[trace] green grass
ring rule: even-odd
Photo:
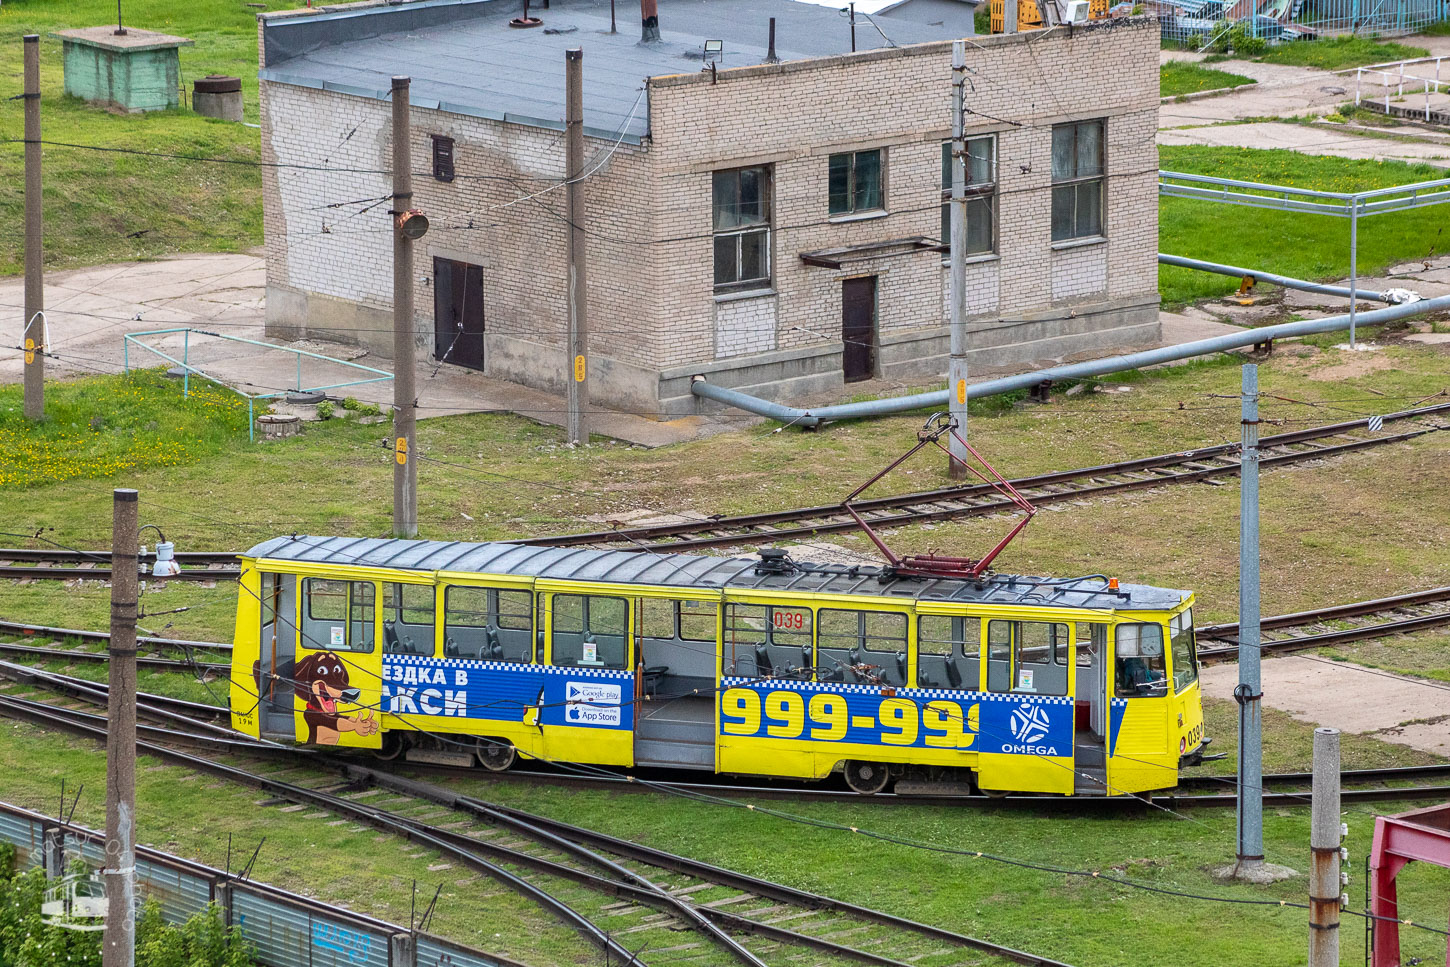
[[[1194,200],[1166,198],[1160,204],[1160,250],[1307,279],[1339,279],[1348,275],[1349,220],[1328,216],[1246,208]],[[1306,155],[1291,151],[1221,147],[1160,147],[1162,169],[1346,193],[1442,178],[1444,170],[1433,166]],[[1433,207],[1359,220],[1358,270],[1364,278],[1402,261],[1433,256],[1450,250],[1445,213]],[[1238,279],[1160,265],[1159,287],[1165,305],[1171,306],[1229,294],[1237,288]]]
[[[218,164],[47,145],[43,150],[46,264],[53,268],[146,258],[181,251],[239,251],[261,244],[260,170],[250,164]],[[197,157],[218,157],[250,163],[260,159],[259,133],[255,128],[204,118],[185,108],[134,116],[112,113],[63,95],[61,42],[48,35],[55,30],[112,22],[117,7],[109,0],[32,0],[0,6],[0,99],[0,139],[20,139],[23,133],[23,101],[10,98],[23,90],[21,34],[41,35],[42,136],[49,141]],[[257,9],[237,0],[185,3],[174,0],[129,0],[123,10],[128,25],[191,37],[196,45],[180,48],[181,74],[188,93],[193,79],[211,72],[241,77],[247,122],[257,122]],[[23,157],[20,143],[0,143],[0,216],[19,225],[23,208]],[[0,240],[0,275],[19,273],[22,266],[22,235],[12,231]],[[290,0],[267,0],[271,10],[302,5]]]
[[[23,388],[16,384],[0,386],[0,487],[28,488],[62,480],[103,478],[142,469],[179,466],[234,446],[237,438],[247,432],[247,407],[242,397],[202,380],[192,380],[189,397],[180,394],[178,381],[167,379],[161,370],[146,370],[124,377],[49,382],[46,389],[46,421],[36,426],[23,416]]]
[[[1083,965],[1295,963],[1303,950],[1304,914],[1275,907],[1225,907],[796,826],[764,814],[647,795],[632,797],[476,780],[462,786],[497,800]],[[582,529],[635,508],[741,512],[832,501],[910,445],[917,417],[776,434],[766,425],[648,452],[615,444],[566,449],[559,430],[508,416],[476,415],[422,421],[419,450],[440,460],[419,467],[423,537],[481,539]],[[333,420],[286,441],[249,445],[242,431],[188,453],[182,465],[139,467],[109,476],[0,486],[12,533],[34,533],[74,546],[105,547],[113,486],[141,489],[143,522],[160,524],[181,549],[235,548],[291,531],[378,535],[387,533],[391,470],[377,428]],[[394,920],[404,919],[414,877],[422,894],[443,883],[442,932],[540,964],[595,962],[581,942],[501,888],[455,869],[435,872],[436,857],[316,814],[258,807],[263,795],[147,761],[137,776],[144,842],[220,865],[229,831],[241,850],[267,836],[256,876]],[[1274,613],[1441,584],[1450,568],[1450,519],[1440,511],[1450,434],[1432,434],[1405,444],[1263,474],[1264,608]],[[1267,889],[1218,884],[1210,873],[1233,854],[1233,814],[1225,809],[1184,814],[876,806],[853,803],[793,807],[791,811],[946,844],[1081,869],[1113,870],[1160,887],[1201,894],[1299,900],[1308,888],[1302,877]],[[1012,476],[1218,443],[1238,436],[1237,359],[1226,357],[1102,381],[1106,389],[975,416],[970,437],[1001,470]],[[1001,560],[1004,570],[1061,574],[1095,571],[1198,591],[1202,622],[1232,617],[1236,593],[1237,488],[1230,483],[1125,495],[1042,513]],[[1444,387],[1444,354],[1430,347],[1394,346],[1372,356],[1339,352],[1329,338],[1280,347],[1259,367],[1269,432],[1405,406]],[[102,756],[88,744],[0,721],[0,769],[7,777],[4,798],[51,809],[62,778],[100,790]],[[177,637],[230,638],[236,588],[149,582],[141,600],[145,613],[190,608],[142,624]],[[104,627],[109,592],[104,584],[0,583],[0,616],[82,627]],[[888,538],[901,551],[978,552],[1007,530],[1005,518],[902,528]],[[1270,711],[1265,716],[1267,769],[1296,772],[1307,765],[1311,726]],[[1265,827],[1270,860],[1307,869],[1307,810],[1271,809]],[[175,382],[151,379],[106,411],[112,419],[185,412]],[[1417,870],[1402,890],[1408,916],[1439,923],[1450,875]],[[1345,767],[1425,762],[1433,757],[1362,736],[1344,737]],[[946,482],[940,460],[910,463],[884,490],[924,490]],[[1420,635],[1385,661],[1429,674],[1444,645]],[[183,675],[144,675],[141,688],[213,702],[205,687]],[[1235,707],[1209,702],[1209,731],[1232,752]],[[1358,863],[1372,826],[1370,806],[1350,809],[1351,849]],[[76,385],[98,410],[121,380],[100,377]],[[1406,955],[1431,959],[1443,938],[1406,933]],[[820,541],[869,555],[865,540],[830,534]],[[100,823],[99,794],[86,793],[78,816]],[[1344,940],[1351,959],[1360,950],[1357,924]],[[101,669],[77,664],[68,671],[96,678]],[[316,857],[320,829],[330,849]]]
[[[1160,94],[1165,97],[1254,83],[1253,79],[1241,75],[1203,67],[1194,63],[1182,61],[1170,61],[1160,67]]]
[[[444,781],[454,789],[657,847],[1088,967],[1302,963],[1304,912],[1275,906],[1235,906],[1150,893],[1100,879],[1074,877],[875,840],[842,831],[811,827],[756,811],[650,793],[627,794],[478,778]],[[414,879],[420,898],[443,886],[434,922],[438,933],[540,965],[599,963],[598,955],[556,921],[496,883],[457,868],[438,870],[438,855],[316,811],[259,806],[263,793],[143,758],[137,772],[139,839],[144,843],[221,867],[230,833],[234,866],[265,836],[253,877],[397,922],[406,920]],[[1308,808],[1271,808],[1264,822],[1266,856],[1302,874],[1274,886],[1252,887],[1215,881],[1212,871],[1232,860],[1235,816],[1227,808],[1177,813],[1152,809],[1071,811],[1063,808],[890,806],[861,802],[765,805],[804,819],[841,823],[917,841],[1076,870],[1097,871],[1160,888],[1206,896],[1302,902],[1308,884]],[[85,785],[75,819],[94,827],[103,823],[104,755],[90,742],[0,720],[0,767],[7,776],[5,800],[52,812],[63,777],[69,790]],[[1442,920],[1450,873],[1435,869],[1403,881],[1401,915],[1432,924]],[[1346,809],[1358,907],[1358,871],[1372,832],[1372,806]],[[1311,727],[1270,715],[1265,720],[1266,743],[1307,747]],[[1443,936],[1405,929],[1404,956],[1443,956]],[[1343,940],[1348,959],[1360,956],[1362,932],[1353,918]],[[1359,743],[1346,741],[1345,763],[1357,762]],[[1271,769],[1288,761],[1269,752]]]
[[[1450,20],[1442,20],[1419,32],[1421,36],[1450,36]]]
[[[1264,62],[1329,70],[1336,70],[1372,64],[1390,62],[1426,56],[1428,52],[1425,48],[1360,36],[1340,36],[1315,40],[1284,43],[1273,47],[1257,59]]]
[[[226,866],[229,842],[233,872],[245,865],[260,844],[251,878],[394,922],[407,924],[416,883],[418,911],[442,888],[430,929],[441,935],[536,965],[599,964],[595,949],[562,923],[512,891],[441,858],[440,854],[313,809],[291,810],[258,804],[269,798],[258,790],[165,764],[142,755],[136,769],[138,842],[219,868]],[[70,796],[81,791],[75,822],[104,829],[105,756],[91,740],[50,733],[8,720],[0,720],[0,769],[7,776],[1,800],[53,814],[63,778]]]
[[[425,420],[419,424],[420,533],[427,538],[478,540],[600,529],[608,520],[640,512],[746,513],[831,502],[908,448],[920,416],[829,426],[812,434],[758,427],[652,451],[607,444],[569,450],[558,430],[511,416],[477,415]],[[213,448],[201,444],[178,466],[139,467],[101,478],[77,478],[29,486],[0,484],[0,498],[12,508],[4,529],[11,544],[29,547],[25,534],[84,549],[108,547],[111,490],[122,485],[141,490],[143,522],[160,524],[179,549],[242,549],[283,533],[386,535],[390,529],[391,469],[378,427],[331,420],[285,441],[249,444],[240,427]],[[1438,463],[1450,447],[1450,434],[1435,434],[1405,445],[1343,457],[1329,467],[1303,466],[1265,474],[1266,609],[1276,613],[1441,584],[1450,568],[1450,519],[1423,509],[1440,506]],[[1229,356],[1103,381],[1131,391],[1055,395],[1049,405],[1008,407],[972,418],[971,438],[1004,474],[1019,476],[1215,444],[1238,437],[1237,357]],[[1197,590],[1204,620],[1230,617],[1235,607],[1237,492],[1230,486],[1184,487],[1044,510],[1001,560],[1005,570],[1058,574],[1109,571],[1123,578]],[[1273,398],[1264,415],[1288,428],[1401,408],[1444,388],[1444,355],[1432,347],[1395,346],[1369,358],[1338,351],[1328,337],[1311,345],[1282,347],[1260,366],[1265,391],[1294,401],[1335,400],[1331,407],[1310,407]],[[168,636],[212,640],[231,637],[235,590],[174,583],[148,586],[142,608],[151,613],[189,608],[142,624]],[[82,586],[0,584],[0,616],[72,627],[103,627],[108,616],[105,586],[89,581]],[[890,539],[902,548],[970,553],[993,545],[1006,527],[994,518],[902,529]],[[921,456],[882,482],[871,494],[924,490],[946,483],[943,461]],[[172,381],[152,381],[130,406],[147,413],[177,405],[181,389]],[[121,379],[97,377],[66,384],[102,400]],[[844,533],[819,539],[874,559],[866,540]],[[106,410],[108,420],[126,421],[128,410]]]

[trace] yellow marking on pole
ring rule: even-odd
[[[25,362],[27,365],[33,363],[35,359],[36,342],[33,338],[27,337],[25,340]]]
[[[586,374],[586,364],[585,355],[576,355],[574,362],[574,377],[576,382],[584,382]]]
[[[395,453],[396,455],[396,460],[399,465],[406,465],[408,457],[408,442],[406,437],[398,437],[396,441]]]
[[[966,404],[966,380],[962,379],[957,381],[957,399],[960,404]]]

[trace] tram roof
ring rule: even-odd
[[[495,542],[483,543],[296,535],[274,538],[247,550],[245,557],[304,563],[506,575],[565,580],[701,589],[752,590],[866,595],[927,601],[1120,610],[1171,610],[1188,598],[1190,592],[1145,585],[1123,584],[1113,592],[1099,575],[1068,579],[994,574],[981,580],[884,576],[884,567],[794,563],[794,569],[780,573],[762,570],[760,557],[716,557],[648,551],[605,550]]]

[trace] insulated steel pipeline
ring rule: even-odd
[[[1334,296],[1347,299],[1354,293],[1359,299],[1397,305],[1405,300],[1390,291],[1378,292],[1312,282],[1251,269],[1167,254],[1159,252],[1158,261],[1162,264],[1236,277],[1253,279],[1291,289]]]
[[[1172,346],[1029,372],[968,385],[967,398],[976,399],[1033,388],[1043,383],[1094,377],[1247,347],[1272,340],[1348,330],[1351,316],[1344,314],[1319,319],[1268,326]],[[698,376],[690,385],[693,395],[788,424],[812,428],[824,422],[881,416],[948,405],[947,389],[898,397],[829,406],[817,409],[803,409],[769,401],[735,390],[717,386]],[[1450,296],[1443,296],[1356,314],[1356,326],[1380,325],[1427,313],[1450,310]]]

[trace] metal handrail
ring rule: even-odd
[[[237,394],[248,400],[249,430],[249,441],[255,441],[255,404],[257,400],[278,398],[289,392],[312,393],[394,379],[392,373],[357,363],[313,352],[247,338],[185,327],[170,328],[123,334],[123,361],[125,374],[130,372],[129,355],[132,344],[183,369],[183,395],[189,397],[189,383],[192,373]],[[189,349],[190,335],[194,332],[199,335],[291,353],[297,356],[296,384],[293,389],[257,394],[249,394],[189,363]],[[370,378],[306,387],[302,386],[302,360],[303,356],[375,374]],[[179,359],[155,347],[142,342],[139,337],[183,333],[183,358]]]

